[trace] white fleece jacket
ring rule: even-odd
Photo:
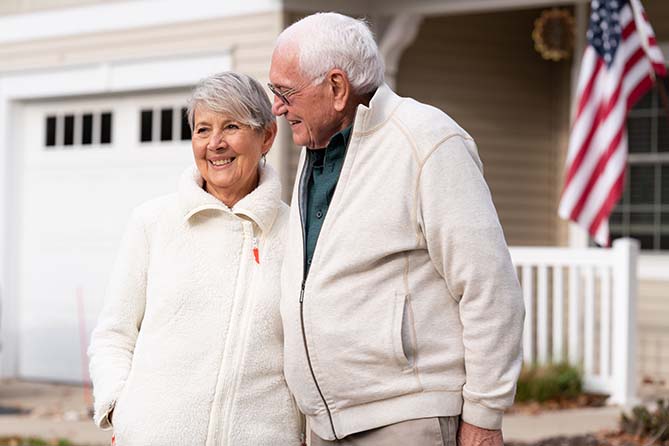
[[[409,419],[463,414],[464,421],[488,429],[500,428],[504,409],[511,405],[521,364],[521,338],[524,309],[520,288],[472,138],[448,116],[437,109],[397,95],[384,85],[377,90],[368,107],[358,106],[341,174],[315,248],[309,273],[303,282],[304,245],[300,211],[305,206],[305,185],[311,168],[303,153],[293,197],[286,254],[283,266],[281,308],[285,339],[285,373],[289,386],[315,434],[327,440]]]
[[[203,190],[200,173],[193,166],[182,175],[177,193],[149,201],[135,210],[129,223],[111,279],[105,304],[93,334],[89,350],[91,375],[95,397],[95,422],[102,428],[113,427],[118,446],[299,445],[301,426],[300,417],[283,377],[282,330],[279,312],[279,279],[288,209],[280,200],[280,184],[277,173],[269,167],[261,168],[259,186],[231,209]],[[259,264],[255,263],[253,251],[255,237],[259,250]],[[111,424],[108,416],[113,408]]]

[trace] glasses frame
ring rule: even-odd
[[[281,100],[286,106],[291,106],[290,102],[289,97],[313,84],[315,80],[320,78],[327,74],[330,70],[324,72],[313,78],[302,86],[298,87],[289,88],[283,91],[281,91],[278,87],[271,83],[267,83],[267,86],[271,92],[273,94]]]
[[[283,102],[286,106],[290,105],[289,97],[309,85],[308,83],[304,86],[300,88],[298,87],[290,88],[284,91],[282,91],[277,87],[271,83],[266,83],[270,91]]]

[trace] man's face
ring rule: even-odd
[[[296,145],[312,148],[321,148],[326,146],[330,139],[337,131],[338,116],[333,106],[333,96],[327,80],[319,84],[312,85],[313,80],[304,76],[299,69],[296,49],[289,47],[278,47],[273,53],[270,70],[270,82],[279,91],[286,91],[296,88],[296,92],[287,96],[288,104],[275,95],[272,110],[276,116],[284,116],[289,123],[292,131],[293,140]]]

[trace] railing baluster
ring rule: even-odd
[[[553,268],[553,321],[552,325],[553,333],[552,361],[556,363],[562,362],[563,358],[563,308],[564,303],[563,294],[563,271],[562,266],[556,264]]]
[[[569,269],[569,322],[568,320],[569,331],[568,335],[569,339],[569,363],[573,365],[579,364],[580,349],[579,348],[579,293],[579,273],[576,266],[571,266]]]
[[[600,373],[602,378],[606,379],[610,379],[610,346],[611,324],[611,312],[610,307],[611,303],[610,268],[605,266],[600,269],[601,287],[600,314]]]
[[[584,319],[584,370],[587,375],[592,375],[594,368],[594,315],[595,311],[594,307],[595,293],[595,283],[594,268],[590,265],[585,272],[585,296]]]
[[[533,347],[534,343],[533,326],[533,317],[534,313],[533,308],[533,286],[532,265],[522,265],[522,284],[525,307],[524,335],[523,338],[523,352],[524,362],[527,364],[532,364],[534,360]]]
[[[545,364],[548,360],[548,282],[547,265],[540,265],[538,268],[538,282],[537,291],[538,295],[537,308],[537,326],[538,362],[541,364]]]

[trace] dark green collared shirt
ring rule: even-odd
[[[308,150],[308,155],[311,159],[313,166],[307,188],[307,201],[305,227],[306,248],[305,263],[305,271],[308,273],[318,238],[344,163],[348,141],[350,137],[352,125],[332,137],[326,149]]]

